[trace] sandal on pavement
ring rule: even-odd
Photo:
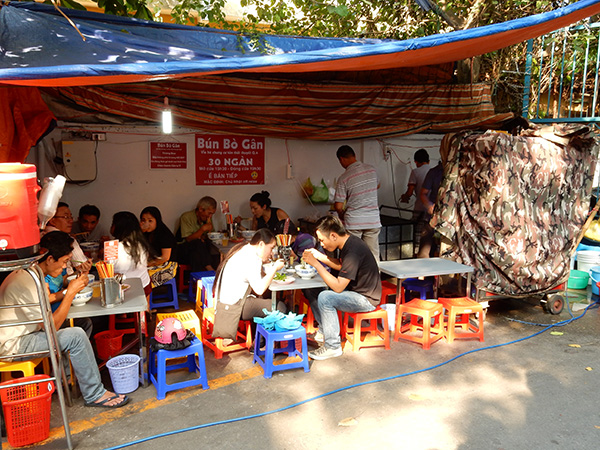
[[[121,395],[115,394],[115,395],[98,402],[86,402],[84,406],[92,407],[115,408],[119,408],[125,405],[129,402],[129,397],[125,395],[122,401],[116,404],[112,405],[107,405],[106,403],[119,398]]]

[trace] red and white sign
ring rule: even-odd
[[[119,241],[117,240],[104,241],[104,261],[108,263],[118,261],[118,245]]]
[[[208,135],[196,134],[196,185],[243,185],[264,184],[264,159],[265,141],[264,137],[249,137],[229,135]]]
[[[187,143],[171,142],[150,142],[150,169],[187,169]]]

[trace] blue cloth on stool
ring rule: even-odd
[[[281,332],[298,329],[302,325],[302,321],[304,314],[299,315],[291,312],[286,315],[277,310],[273,311],[269,311],[266,309],[262,309],[266,317],[253,317],[254,322],[262,325],[265,330],[273,330]]]

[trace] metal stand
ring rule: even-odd
[[[36,285],[39,300],[39,304],[13,305],[0,306],[0,309],[11,309],[25,307],[39,306],[42,314],[42,320],[17,323],[1,323],[0,327],[8,327],[12,326],[38,323],[43,324],[48,341],[48,350],[40,352],[5,356],[0,356],[0,360],[6,360],[18,357],[26,359],[28,357],[37,357],[46,355],[50,357],[54,376],[49,378],[55,382],[59,399],[68,450],[73,449],[68,418],[66,412],[66,406],[72,404],[65,371],[62,362],[62,355],[59,346],[48,295],[43,283],[44,278],[43,271],[34,263],[44,255],[37,255],[26,259],[0,262],[0,271],[13,271],[19,269],[25,269],[32,277]],[[16,383],[10,386],[16,386],[30,384],[26,383]]]

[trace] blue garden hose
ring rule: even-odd
[[[513,344],[527,340],[539,335],[553,328],[565,326],[578,319],[584,316],[590,308],[597,305],[598,301],[588,305],[580,316],[574,317],[569,308],[571,318],[553,324],[542,324],[526,322],[516,320],[514,321],[531,325],[541,326],[545,327],[529,336],[517,339],[506,343],[493,345],[471,350],[460,354],[436,365],[406,373],[391,376],[350,385],[333,390],[308,399],[279,408],[261,413],[189,427],[162,433],[133,441],[105,449],[106,450],[114,450],[132,446],[138,444],[159,438],[194,430],[206,428],[218,425],[233,423],[266,416],[291,409],[298,406],[347,390],[362,386],[405,377],[433,370],[448,364],[464,356],[485,350],[493,349]]]

